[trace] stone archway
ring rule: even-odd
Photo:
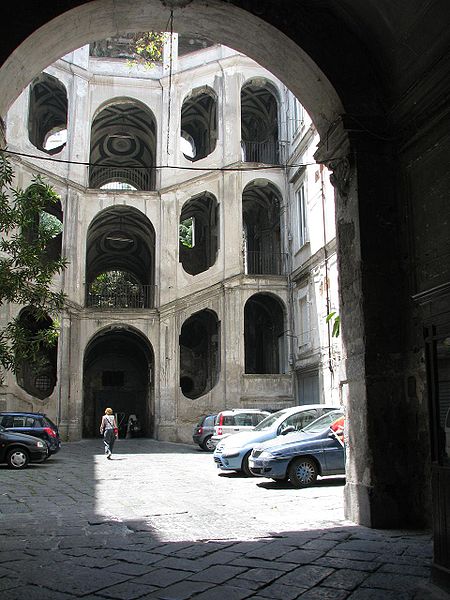
[[[196,33],[237,49],[255,60],[284,82],[301,101],[313,119],[322,141],[316,157],[334,170],[333,179],[338,192],[337,213],[337,241],[341,276],[342,320],[347,323],[344,338],[347,349],[347,377],[343,384],[343,396],[348,406],[350,427],[349,438],[354,452],[350,453],[347,483],[347,512],[349,517],[363,524],[380,527],[422,522],[427,500],[423,491],[417,496],[417,481],[426,478],[426,458],[419,447],[413,448],[401,421],[391,419],[392,414],[401,414],[401,406],[407,407],[402,378],[406,367],[396,357],[404,347],[397,321],[403,318],[401,299],[395,299],[396,310],[392,309],[392,291],[402,286],[404,275],[399,260],[399,216],[393,183],[395,167],[388,154],[389,146],[379,137],[376,145],[364,121],[340,118],[345,112],[341,98],[324,72],[303,48],[267,22],[228,2],[195,0],[175,10],[174,29],[182,34],[188,33],[195,23]],[[0,71],[0,114],[4,114],[11,103],[31,80],[48,65],[64,54],[88,42],[124,32],[165,29],[170,10],[158,0],[138,0],[132,3],[119,3],[112,0],[94,0],[56,17],[29,36],[7,59]],[[371,87],[363,90],[354,73],[350,79],[341,78],[341,95],[345,91],[346,103],[357,113],[380,115],[377,100],[370,97]],[[386,454],[383,442],[403,457],[399,464],[386,471]],[[327,39],[327,52],[315,52],[332,76],[330,60],[337,60]],[[323,40],[332,27],[329,22],[323,24],[320,13],[312,18]],[[405,510],[403,498],[407,494],[419,498]],[[345,57],[350,60],[352,44],[345,39]],[[360,68],[370,63],[357,55],[354,62]],[[350,149],[363,152],[349,161]],[[372,242],[383,251],[375,253],[370,246]],[[405,467],[414,465],[415,478]],[[426,408],[420,407],[420,417],[426,417]],[[305,47],[312,42],[310,32]],[[351,146],[347,130],[352,130]]]
[[[97,435],[100,419],[106,407],[111,407],[117,415],[120,435],[125,437],[127,430],[127,424],[131,415],[136,416],[140,426],[140,434],[151,438],[154,428],[153,385],[154,359],[153,350],[150,343],[139,331],[125,325],[115,325],[104,329],[94,335],[87,345],[84,353],[83,376],[83,437],[93,437]]]

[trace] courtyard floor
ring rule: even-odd
[[[62,450],[47,462],[15,473],[0,465],[0,599],[11,600],[121,599],[204,600],[278,599],[283,600],[407,600],[432,597],[428,583],[432,551],[428,532],[376,531],[353,525],[343,517],[343,478],[322,479],[315,487],[300,490],[263,479],[246,478],[236,474],[219,474],[211,455],[200,451],[197,447],[142,439],[117,441],[112,461],[102,455],[102,443],[100,439],[64,444]]]

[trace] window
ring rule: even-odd
[[[294,97],[293,106],[293,135],[295,135],[304,124],[304,120],[303,107],[298,100]]]
[[[309,344],[310,340],[310,328],[309,307],[309,303],[306,295],[299,297],[298,304],[298,343],[299,347]]]
[[[298,248],[300,248],[306,244],[309,240],[308,226],[307,219],[307,207],[304,184],[302,184],[300,188],[296,192],[296,209],[297,225],[298,227],[297,232],[298,244]]]
[[[19,428],[32,428],[34,425],[35,419],[32,417],[18,416],[14,416],[12,422],[12,424],[9,424],[8,427]]]
[[[235,417],[235,422],[236,426],[251,426],[253,425],[252,420],[252,415],[247,413],[243,413],[241,414],[237,414]]]
[[[303,411],[290,416],[280,425],[280,433],[288,427],[293,426],[298,432],[305,426],[317,418],[317,410],[309,410],[307,411]]]
[[[320,402],[320,396],[319,377],[317,372],[303,373],[297,372],[297,381],[298,395],[297,402],[300,404],[315,404]]]
[[[253,415],[252,416],[252,425],[254,426],[258,425],[261,421],[265,419],[267,415],[261,414],[255,414]]]

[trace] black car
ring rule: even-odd
[[[21,469],[26,467],[29,462],[42,462],[48,457],[48,447],[44,440],[29,435],[7,431],[0,425],[0,463],[7,463],[10,468],[15,469]]]
[[[0,425],[8,431],[25,434],[40,438],[46,442],[48,447],[48,456],[56,453],[61,448],[61,442],[57,426],[44,414],[40,413],[26,412],[0,412]]]
[[[213,451],[215,446],[212,444],[211,439],[214,432],[215,414],[209,415],[204,415],[200,417],[198,422],[195,426],[193,432],[193,439],[194,443],[198,444],[203,450],[208,451]]]

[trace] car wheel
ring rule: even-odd
[[[253,474],[250,469],[249,464],[249,459],[251,452],[250,450],[244,457],[242,461],[242,465],[241,469],[243,473],[244,473],[246,477],[253,477]]]
[[[215,446],[212,441],[212,435],[204,439],[204,440],[201,445],[201,448],[206,451],[210,452],[214,451],[215,447]]]
[[[13,448],[7,453],[6,461],[9,467],[13,469],[21,469],[26,467],[29,461],[29,457],[28,453],[24,450],[20,448]]]
[[[318,473],[316,464],[312,459],[305,457],[294,459],[291,463],[288,470],[289,479],[294,487],[298,488],[307,487],[314,484],[316,482]]]

